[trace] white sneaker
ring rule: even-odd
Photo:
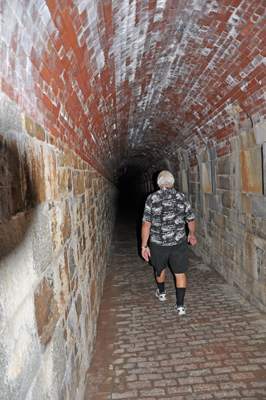
[[[186,315],[186,307],[184,306],[177,306],[177,303],[174,307],[174,309],[177,313],[177,314],[181,316],[182,315]]]
[[[161,302],[162,301],[166,301],[166,292],[160,293],[159,289],[157,289],[155,294]]]

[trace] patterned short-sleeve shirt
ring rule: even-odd
[[[172,187],[164,187],[149,196],[146,201],[142,220],[151,223],[150,236],[150,241],[159,245],[166,246],[171,246],[183,242],[186,238],[185,223],[195,221],[195,216],[192,211],[191,206],[185,195],[177,191]]]

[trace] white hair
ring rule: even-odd
[[[173,185],[174,183],[174,177],[169,171],[165,170],[164,170],[160,172],[157,179],[157,183],[160,188],[160,186],[169,185]]]

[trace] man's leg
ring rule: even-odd
[[[155,294],[159,299],[161,301],[165,301],[166,297],[164,285],[165,279],[165,269],[167,266],[168,255],[167,255],[162,247],[157,245],[153,243],[150,243],[150,249],[151,255],[150,259],[151,263],[155,270],[155,275],[158,289],[157,289]]]
[[[156,277],[158,288],[160,293],[164,293],[165,291],[164,287],[165,281],[165,268],[161,273],[160,277],[157,276],[157,271],[156,273]]]
[[[182,274],[175,274],[176,284],[176,291],[177,303],[177,307],[183,306],[184,304],[184,300],[186,289],[186,277],[185,273],[180,273]]]
[[[166,299],[166,295],[164,286],[165,282],[165,268],[161,273],[159,277],[156,270],[156,278],[158,289],[157,289],[155,294],[157,298],[161,301],[165,301]]]

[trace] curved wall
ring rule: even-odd
[[[0,399],[33,399],[82,399],[96,331],[96,327],[116,211],[117,189],[71,150],[22,111],[6,95],[0,94],[0,165],[1,169],[0,184],[0,354],[1,361],[0,378]]]

